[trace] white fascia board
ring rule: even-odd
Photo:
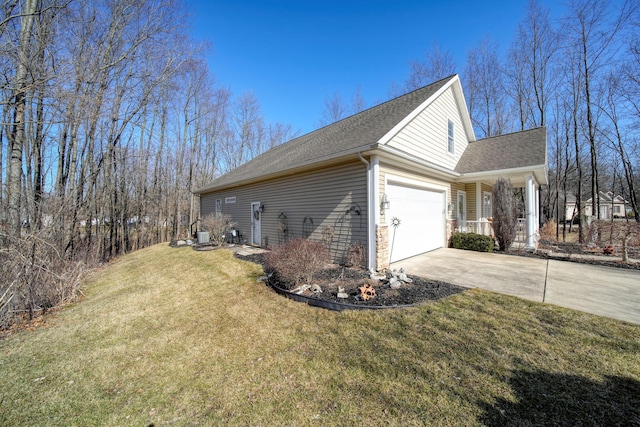
[[[468,143],[476,141],[476,138],[468,108],[466,103],[466,99],[464,95],[462,87],[458,75],[455,76],[456,83],[453,87],[454,92],[457,105],[462,121],[463,126],[468,137]]]
[[[424,110],[447,90],[452,87],[457,107],[459,111],[465,131],[468,138],[468,142],[472,142],[476,140],[475,135],[460,82],[459,76],[456,74],[442,87],[435,93],[421,104],[382,137],[377,144],[385,145]]]
[[[381,145],[385,145],[405,127],[419,115],[423,111],[450,87],[455,81],[459,81],[458,75],[455,75],[435,93],[423,102],[408,115],[384,135],[377,143]]]
[[[442,177],[450,180],[455,179],[461,176],[461,174],[437,164],[430,162],[404,152],[395,148],[385,145],[377,147],[376,151],[381,157],[391,162],[395,162],[406,166],[410,166],[414,170],[428,173],[432,175]]]
[[[543,184],[547,184],[547,170],[546,165],[538,165],[536,166],[530,166],[517,168],[498,170],[494,170],[461,174],[459,178],[456,181],[461,183],[474,182],[478,180],[494,180],[500,177],[512,177],[514,176],[523,177],[528,174],[533,175],[538,183]]]

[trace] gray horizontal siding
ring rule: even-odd
[[[284,242],[285,236],[280,230],[278,219],[280,212],[286,213],[288,229],[288,238],[303,237],[303,222],[306,217],[311,217],[314,223],[308,230],[312,239],[322,240],[328,227],[333,229],[334,237],[327,242],[334,261],[340,262],[353,242],[367,247],[367,221],[366,166],[359,161],[312,172],[294,175],[262,183],[254,184],[214,193],[206,193],[201,196],[201,217],[215,212],[215,199],[223,199],[222,213],[230,215],[247,241],[251,241],[251,202],[261,202],[264,206],[262,217],[262,241],[264,246],[271,246]],[[236,204],[224,204],[225,197],[236,197]],[[359,214],[352,210],[348,212],[350,207],[357,209]]]

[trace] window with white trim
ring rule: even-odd
[[[450,154],[454,154],[455,149],[454,136],[454,123],[450,120],[448,120],[448,151]]]

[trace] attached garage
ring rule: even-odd
[[[386,193],[391,206],[384,212],[389,228],[389,240],[390,262],[394,262],[436,249],[444,246],[446,226],[445,191],[408,185],[403,183],[388,182],[386,186]]]

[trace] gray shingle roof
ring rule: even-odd
[[[274,173],[281,172],[343,153],[347,153],[361,147],[366,147],[377,142],[395,126],[455,76],[451,76],[381,104],[275,147],[215,180],[210,184],[196,191],[198,193],[243,182]]]
[[[532,129],[478,140],[469,144],[455,167],[455,171],[461,173],[468,173],[510,169],[535,166],[546,165],[546,127],[539,127]]]

